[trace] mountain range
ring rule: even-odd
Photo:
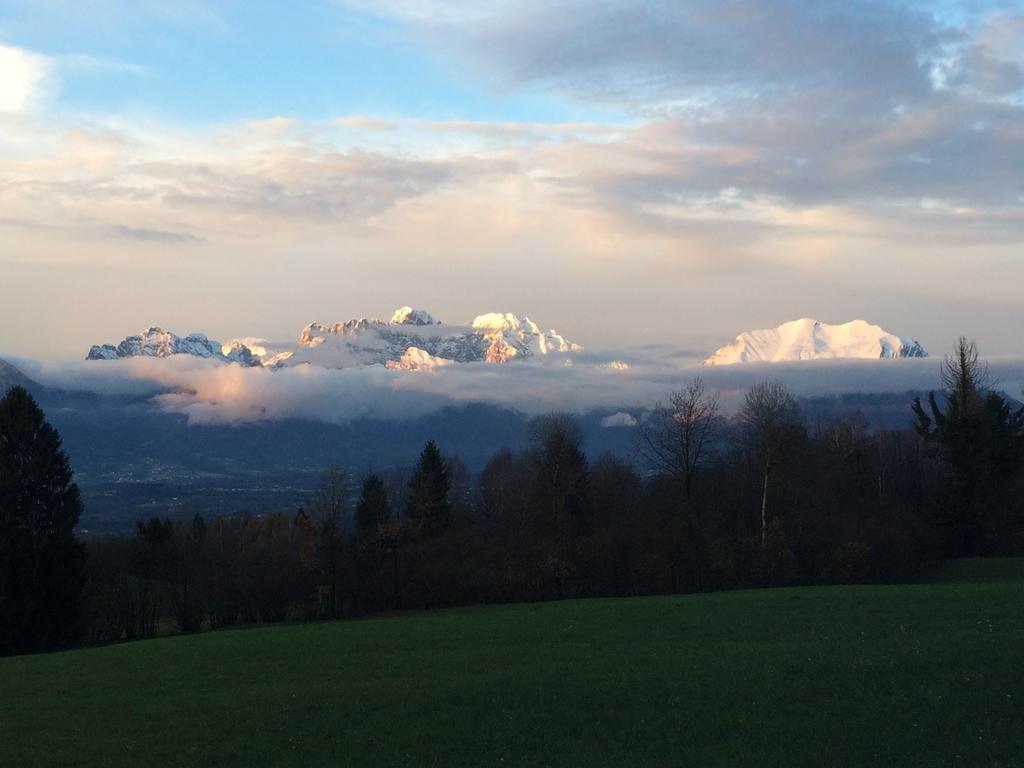
[[[316,487],[323,467],[333,464],[356,469],[410,466],[425,439],[437,439],[444,451],[461,455],[472,472],[497,449],[522,447],[528,440],[529,416],[511,407],[482,401],[461,402],[410,418],[361,417],[336,423],[292,416],[231,424],[193,423],[183,411],[171,408],[180,386],[168,382],[130,394],[104,394],[84,388],[61,389],[35,382],[14,366],[0,360],[0,393],[17,384],[31,391],[63,437],[88,507],[82,524],[95,530],[115,530],[144,515],[169,513],[191,499],[213,513],[291,508],[305,502]],[[254,376],[261,380],[289,381],[283,369],[305,365],[339,369],[366,365],[417,372],[475,362],[477,371],[488,377],[487,363],[508,363],[507,378],[528,382],[524,397],[551,377],[563,378],[563,365],[533,368],[529,362],[551,354],[570,357],[583,349],[554,331],[544,331],[530,319],[512,314],[484,314],[463,325],[445,324],[424,311],[403,306],[388,321],[361,319],[329,325],[309,323],[292,343],[274,344],[258,338],[235,339],[223,344],[196,332],[183,337],[152,327],[117,344],[92,347],[86,369],[99,370],[111,359],[184,355],[215,360],[223,364],[281,370],[280,376]],[[746,332],[707,359],[708,365],[821,359],[923,357],[926,353],[919,343],[859,320],[835,326],[804,318],[769,330]],[[899,426],[908,423],[914,391],[803,398],[805,414],[818,420],[855,413],[869,424]],[[643,407],[611,403],[601,408],[578,408],[589,452],[628,455],[635,449],[635,427],[644,417]],[[577,359],[576,376],[608,377],[607,363],[588,369],[586,359]],[[423,383],[442,381],[461,387],[470,379],[462,376],[452,379],[422,379]],[[372,382],[394,379],[368,369]],[[350,373],[321,376],[327,385]],[[254,378],[244,371],[234,371],[243,379]],[[621,380],[625,399],[628,378]],[[344,378],[344,387],[359,379]]]
[[[425,311],[405,306],[396,310],[388,321],[362,318],[329,325],[313,322],[303,328],[295,342],[275,343],[256,337],[238,338],[222,344],[199,332],[183,337],[153,326],[116,344],[93,345],[86,356],[88,360],[111,360],[135,357],[165,357],[182,354],[253,367],[280,368],[306,364],[337,369],[377,364],[400,370],[430,370],[453,363],[482,362],[500,364],[551,354],[581,352],[584,348],[552,330],[544,331],[531,318],[510,313],[482,313],[466,324],[447,324]],[[744,332],[703,361],[707,366],[757,362],[785,362],[824,359],[889,359],[928,356],[921,344],[911,337],[898,335],[860,319],[835,325],[804,317],[772,328]]]
[[[329,325],[313,322],[304,327],[295,342],[277,343],[254,337],[233,340],[221,345],[200,332],[181,337],[157,327],[147,328],[138,335],[128,336],[118,344],[93,345],[85,358],[89,360],[110,360],[134,357],[164,357],[183,354],[252,366],[276,368],[308,364],[331,368],[344,368],[377,364],[397,369],[426,370],[450,363],[484,362],[499,364],[552,353],[581,352],[583,347],[569,341],[553,330],[544,331],[528,317],[507,313],[483,313],[464,325],[442,323],[425,311],[405,306],[396,310],[388,321],[362,318]]]

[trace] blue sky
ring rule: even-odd
[[[285,115],[302,119],[320,119],[342,114],[413,115],[426,118],[467,118],[502,121],[573,121],[608,112],[562,99],[498,86],[478,78],[416,41],[416,34],[394,17],[376,16],[328,2],[184,4],[175,10],[127,9],[128,3],[13,3],[0,30],[5,42],[71,60],[61,74],[60,107],[81,113],[139,111],[164,119],[203,122]],[[75,65],[75,56],[93,59]]]
[[[61,357],[157,323],[179,333],[292,338],[306,322],[389,315],[394,307],[411,303],[453,322],[487,311],[522,312],[593,349],[658,342],[709,350],[738,332],[809,315],[834,323],[861,317],[941,351],[963,332],[992,354],[1018,354],[1024,269],[1024,3],[749,0],[586,0],[465,2],[454,0],[344,0],[288,3],[8,0],[0,8],[0,261],[5,301],[0,302],[0,353]]]

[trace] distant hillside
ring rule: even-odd
[[[25,375],[17,368],[12,364],[1,358],[0,359],[0,396],[13,386],[21,386],[32,392],[37,392],[42,390],[42,386]]]
[[[190,425],[183,414],[164,412],[145,399],[36,388],[33,393],[61,434],[86,503],[81,525],[90,530],[122,530],[143,516],[168,514],[189,501],[210,514],[294,509],[310,500],[327,466],[342,466],[357,475],[371,469],[396,478],[412,464],[425,441],[435,439],[446,454],[459,456],[472,474],[480,471],[496,450],[522,448],[528,440],[529,417],[516,411],[484,403],[450,407],[425,416],[406,420],[361,419],[339,424],[294,419],[226,425]],[[809,398],[801,401],[809,424],[852,418],[871,428],[908,426],[914,392]],[[644,417],[641,409],[593,411],[577,415],[584,432],[584,448],[592,460],[606,452],[633,459],[637,445],[636,423]]]

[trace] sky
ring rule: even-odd
[[[48,360],[82,357],[92,343],[115,342],[150,325],[224,340],[245,335],[292,340],[306,323],[384,316],[405,303],[455,323],[492,310],[522,313],[595,351],[661,343],[709,352],[740,332],[807,316],[834,323],[861,318],[945,352],[961,333],[974,338],[986,355],[1021,355],[1024,312],[1024,2],[912,1],[582,0],[313,0],[295,3],[79,0],[5,0],[0,6],[0,353]]]

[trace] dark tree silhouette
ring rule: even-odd
[[[422,535],[429,536],[445,530],[450,520],[450,505],[449,501],[450,477],[448,467],[437,445],[433,440],[426,442],[407,485],[404,509],[407,521],[418,529]]]
[[[708,393],[702,379],[697,376],[680,389],[669,393],[666,404],[657,406],[639,425],[639,452],[643,460],[656,471],[668,477],[679,486],[677,512],[666,533],[673,589],[677,586],[679,570],[678,553],[682,552],[697,584],[701,581],[701,566],[698,551],[706,535],[698,518],[694,496],[695,482],[699,472],[710,463],[721,426],[718,410],[719,399],[717,394]]]
[[[319,528],[320,540],[320,552],[324,573],[328,583],[320,586],[326,587],[330,597],[329,604],[329,613],[334,619],[342,615],[342,578],[344,574],[345,542],[345,500],[348,475],[345,471],[337,467],[330,467],[325,471],[319,492],[310,509]]]
[[[201,621],[196,598],[197,586],[196,581],[201,575],[207,531],[205,520],[199,512],[195,511],[189,524],[179,524],[175,529],[175,563],[177,571],[176,610],[178,624],[182,632],[198,631]]]
[[[781,384],[774,381],[757,382],[748,390],[738,415],[738,419],[749,447],[755,456],[761,471],[760,538],[762,551],[766,551],[769,520],[769,488],[775,466],[781,454],[785,452],[788,443],[803,429],[797,404],[793,394]]]
[[[682,484],[686,501],[692,500],[694,480],[699,470],[709,461],[718,422],[718,395],[708,393],[702,379],[693,378],[684,388],[669,393],[666,405],[656,407],[649,418],[639,425],[640,451],[644,459],[658,471],[678,479]]]
[[[355,529],[357,538],[362,541],[367,541],[377,537],[380,528],[386,524],[391,518],[391,511],[385,483],[382,477],[374,473],[370,473],[363,480],[361,495],[355,510]]]
[[[582,448],[582,436],[579,426],[571,417],[558,414],[536,419],[532,425],[533,450],[535,470],[534,489],[534,513],[538,521],[537,530],[544,547],[541,568],[553,578],[559,599],[570,596],[580,557],[581,538],[589,522],[588,463]]]
[[[943,519],[939,523],[950,555],[976,556],[992,550],[997,544],[999,511],[1006,503],[1005,494],[1008,485],[1020,469],[1024,448],[1024,408],[1014,410],[1002,396],[991,390],[993,383],[986,366],[980,362],[975,343],[961,336],[954,348],[953,354],[945,358],[942,369],[944,409],[933,392],[929,393],[927,411],[918,398],[914,400],[915,428],[933,454],[943,462],[945,491],[940,509]]]
[[[72,481],[73,474],[57,431],[45,421],[44,414],[24,387],[15,386],[0,401],[0,655],[65,647],[77,638],[80,594],[85,556],[84,546],[73,535],[82,509],[78,488]]]
[[[153,637],[156,633],[158,621],[161,615],[166,590],[163,586],[170,578],[174,527],[170,520],[154,516],[146,521],[137,521],[132,550],[133,574],[137,592],[135,602],[138,607],[138,626],[127,628],[128,637]]]
[[[384,479],[379,474],[369,473],[363,480],[361,494],[355,509],[356,581],[357,593],[354,600],[363,611],[372,610],[382,604],[381,574],[385,553],[390,551],[395,543],[391,538],[391,510]]]

